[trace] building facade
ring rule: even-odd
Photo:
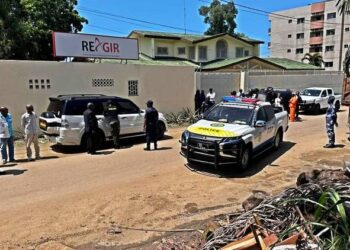
[[[269,31],[270,37],[269,49],[271,57],[286,58],[297,61],[301,61],[305,54],[309,53],[313,54],[318,53],[323,57],[325,70],[342,70],[342,63],[346,52],[350,43],[350,15],[345,15],[344,22],[342,26],[342,18],[337,9],[336,0],[331,1],[327,1],[315,3],[307,6],[276,12],[269,16],[271,26]],[[341,35],[343,29],[343,44],[341,44]]]

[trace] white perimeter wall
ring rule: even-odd
[[[33,104],[37,115],[45,111],[49,103],[48,97],[64,94],[101,94],[112,95],[129,98],[142,108],[145,108],[145,102],[149,99],[153,100],[157,109],[162,113],[177,112],[186,107],[193,109],[194,83],[194,71],[193,67],[171,66],[149,66],[141,65],[102,63],[104,64],[82,63],[46,62],[40,61],[0,61],[0,106],[7,106],[14,117],[14,127],[18,128],[20,121],[20,116],[25,110],[25,104]],[[114,79],[114,87],[92,87],[92,79]],[[128,80],[138,80],[139,96],[128,97]],[[29,82],[32,79],[34,83],[34,89],[29,89]],[[47,89],[46,79],[50,79],[51,88]],[[35,80],[39,81],[40,89],[35,89]],[[45,81],[45,88],[41,89],[41,80]]]

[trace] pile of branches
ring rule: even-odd
[[[340,197],[336,203],[340,204],[339,200],[344,199],[349,200],[350,190],[350,182],[345,180],[334,183],[330,180],[326,182],[305,184],[295,188],[291,188],[274,197],[265,200],[253,209],[235,217],[235,218],[213,232],[213,234],[209,236],[207,241],[202,248],[204,250],[213,250],[218,249],[232,242],[240,239],[250,232],[250,226],[254,215],[258,216],[265,230],[280,236],[284,233],[292,228],[295,228],[305,223],[301,217],[300,210],[307,216],[312,214],[318,207],[317,203],[324,193],[331,189]],[[318,205],[327,208],[326,205]]]

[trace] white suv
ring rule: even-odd
[[[95,104],[95,112],[98,119],[99,131],[100,134],[98,144],[99,147],[107,140],[111,139],[111,130],[105,119],[103,114],[108,102],[111,102],[119,108],[120,132],[121,138],[143,136],[145,135],[143,127],[145,114],[145,110],[142,110],[131,101],[127,99],[117,97],[100,95],[94,95],[89,94],[85,95],[60,95],[56,97],[50,98],[50,103],[46,112],[42,113],[39,120],[40,131],[52,142],[63,145],[78,145],[85,146],[86,141],[85,136],[83,112],[85,111],[89,102]],[[161,139],[167,129],[167,122],[163,115],[159,112],[158,134],[158,138]]]

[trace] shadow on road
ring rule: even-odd
[[[169,150],[173,149],[173,147],[161,147],[156,150],[158,151],[162,151]]]
[[[79,146],[64,146],[56,144],[51,146],[51,149],[55,152],[65,154],[74,154],[83,153],[87,151],[83,148]],[[136,145],[144,144],[145,142],[145,137],[137,137],[133,138],[121,138],[120,143],[120,149],[127,149],[132,147]],[[108,141],[101,150],[98,151],[99,154],[103,154],[103,150],[106,150],[111,149],[114,147],[112,141]],[[165,135],[164,137],[161,141],[173,139],[173,137],[168,135]],[[167,150],[168,148],[163,149],[159,147],[159,150]]]
[[[12,175],[15,176],[20,175],[27,171],[27,169],[19,170],[21,169],[12,169],[10,170],[0,171],[0,176],[8,175]]]
[[[251,165],[250,163],[250,168],[244,171],[240,171],[236,166],[228,167],[222,167],[216,170],[213,166],[199,165],[195,165],[191,164],[191,165],[186,164],[187,168],[194,172],[205,175],[218,178],[244,178],[252,176],[258,173],[268,166],[273,167],[279,167],[279,165],[271,164],[278,159],[287,152],[294,147],[295,143],[287,141],[288,142],[283,142],[278,150],[269,150],[263,154],[252,160]]]
[[[34,162],[35,161],[47,160],[60,158],[57,156],[43,156],[45,157],[41,157],[40,160],[34,160],[36,159],[31,160]],[[29,162],[28,159],[20,159],[16,160],[16,163],[24,163]]]

